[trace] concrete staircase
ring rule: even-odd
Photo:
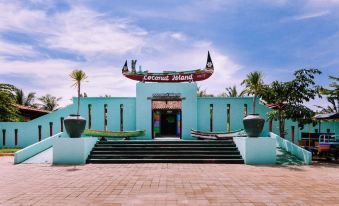
[[[87,159],[87,163],[214,163],[237,164],[243,164],[244,162],[236,146],[232,140],[222,141],[179,141],[153,140],[149,141],[135,140],[129,141],[99,141],[95,146]]]

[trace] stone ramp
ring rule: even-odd
[[[21,163],[24,164],[52,164],[53,158],[53,147],[50,148],[28,159]]]
[[[277,161],[276,164],[281,165],[304,165],[305,163],[297,157],[292,154],[289,152],[285,150],[280,147],[277,147],[276,150],[277,159],[275,160]]]

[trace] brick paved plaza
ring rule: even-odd
[[[0,205],[7,205],[339,205],[339,165],[325,165],[282,167],[234,165],[220,164],[133,164],[87,165],[74,167],[70,166],[57,166],[30,164],[12,165],[13,157],[0,157]]]

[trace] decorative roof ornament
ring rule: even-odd
[[[127,59],[122,69],[122,74],[126,77],[130,79],[142,82],[191,82],[200,81],[204,80],[208,78],[213,74],[214,70],[214,66],[209,52],[208,52],[206,65],[204,69],[200,69],[185,71],[178,72],[174,71],[164,71],[161,73],[151,73],[147,71],[143,71],[139,70],[137,73],[136,68],[136,64],[137,60],[132,60],[131,63],[132,70],[130,71],[128,70]]]

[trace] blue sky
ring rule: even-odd
[[[259,70],[263,72],[266,83],[276,80],[286,81],[291,79],[296,69],[313,67],[320,68],[323,74],[317,78],[317,82],[324,86],[328,85],[327,76],[339,74],[339,0],[297,0],[293,1],[281,0],[231,0],[227,1],[217,0],[206,0],[120,1],[116,0],[80,1],[28,0],[24,1],[0,1],[0,81],[16,85],[27,92],[36,91],[38,95],[49,93],[63,98],[61,105],[70,104],[70,98],[77,93],[71,86],[71,82],[67,75],[74,69],[81,68],[90,76],[82,89],[90,96],[98,96],[108,94],[114,96],[135,96],[135,82],[125,79],[121,74],[121,68],[125,60],[136,59],[143,68],[154,71],[191,69],[204,67],[208,49],[211,53],[215,68],[215,74],[209,79],[198,84],[214,95],[221,93],[226,86],[239,85],[249,71]],[[323,99],[310,104],[324,104]]]

